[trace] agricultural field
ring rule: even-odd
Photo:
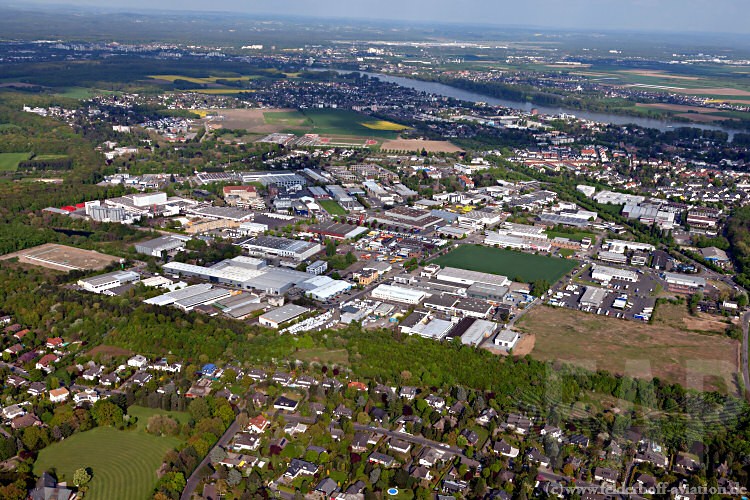
[[[319,200],[318,202],[323,209],[327,212],[332,215],[344,215],[348,212],[336,202],[332,200]]]
[[[328,136],[339,136],[370,137],[384,139],[395,139],[398,131],[392,130],[384,130],[370,127],[378,125],[381,121],[353,111],[334,109],[308,109],[301,112],[310,121],[310,128],[304,133],[311,133]]]
[[[157,479],[157,472],[167,451],[179,445],[180,438],[150,435],[145,432],[145,423],[150,416],[157,413],[167,413],[145,408],[131,407],[128,414],[139,417],[136,429],[123,431],[108,427],[100,427],[74,435],[60,442],[55,443],[41,451],[34,465],[34,472],[40,475],[43,471],[54,469],[59,481],[71,481],[75,470],[84,467],[90,468],[93,473],[86,498],[93,500],[107,500],[115,498],[125,500],[141,500],[150,496]],[[187,414],[173,412],[168,414],[182,422],[187,421]]]
[[[363,126],[371,130],[399,131],[405,130],[409,128],[407,126],[392,122],[383,120],[377,120],[379,121],[362,123]]]
[[[655,377],[673,383],[677,383],[700,390],[717,390],[727,393],[737,394],[736,375],[739,369],[739,342],[720,334],[698,333],[657,321],[653,324],[617,319],[564,308],[541,306],[529,311],[515,325],[521,332],[534,337],[534,347],[531,355],[541,360],[564,361],[593,370],[604,369],[613,373],[649,379]]]
[[[0,153],[0,172],[13,172],[17,170],[18,164],[22,161],[28,160],[30,156],[30,153]]]
[[[463,150],[448,141],[425,140],[417,139],[396,139],[385,141],[381,147],[381,151],[410,151],[419,152],[424,150],[430,153],[452,153],[463,152]]]
[[[81,87],[65,87],[54,89],[54,95],[67,98],[80,100],[85,99],[89,99],[98,95],[105,94],[114,94],[115,92],[97,89]]]
[[[473,245],[462,245],[449,253],[436,259],[434,263],[444,267],[451,267],[506,276],[512,280],[530,283],[537,280],[545,280],[551,284],[557,282],[561,277],[574,268],[577,262],[571,259],[564,259],[524,253],[510,250]]]
[[[361,146],[364,139],[369,139],[374,146],[379,141],[395,139],[399,131],[404,130],[405,126],[390,122],[375,119],[353,111],[333,109],[309,109],[305,110],[283,109],[236,109],[222,110],[202,110],[201,113],[208,113],[207,120],[228,129],[244,129],[250,133],[265,134],[281,132],[299,135],[314,134],[321,136],[320,143],[334,145],[344,144]],[[217,89],[207,89],[212,91]]]

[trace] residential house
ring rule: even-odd
[[[326,477],[318,483],[313,492],[320,494],[322,498],[332,498],[334,494],[340,491],[340,488],[336,482],[332,479],[330,477]]]
[[[496,442],[493,446],[493,452],[509,458],[514,458],[518,456],[520,450],[514,447],[502,439]]]
[[[398,453],[405,454],[409,453],[411,448],[411,444],[405,441],[397,439],[390,439],[388,443],[388,448]]]
[[[137,371],[131,378],[132,383],[137,385],[142,386],[146,384],[151,381],[153,377],[150,373],[142,371]]]
[[[601,467],[596,467],[594,471],[594,480],[600,483],[606,483],[611,485],[615,485],[619,476],[619,472],[615,470],[607,468]]]
[[[46,392],[46,384],[39,382],[32,382],[27,390],[27,393],[32,396],[40,396]]]
[[[377,452],[372,452],[368,458],[369,462],[377,464],[382,465],[388,469],[396,464],[396,460],[392,457],[388,455]]]
[[[142,355],[138,354],[130,358],[127,363],[128,366],[140,369],[148,365],[148,359]]]
[[[46,354],[39,359],[35,365],[36,369],[41,370],[47,373],[53,372],[53,366],[59,359],[58,355],[52,354]]]
[[[416,397],[417,391],[416,387],[406,386],[405,386],[400,389],[399,396],[400,397],[408,400],[412,400]]]
[[[59,403],[63,402],[67,400],[70,394],[68,389],[63,387],[64,388],[53,389],[49,391],[50,402]]]
[[[443,398],[436,395],[431,394],[425,398],[425,400],[429,406],[436,410],[440,411],[444,408],[446,403]]]
[[[89,381],[94,381],[98,379],[103,373],[104,367],[100,365],[95,365],[85,370],[82,375],[83,379]]]
[[[474,431],[469,429],[463,429],[459,435],[465,438],[469,446],[474,446],[478,443],[479,438],[478,434]]]
[[[121,380],[117,373],[113,372],[108,374],[102,375],[99,380],[100,384],[108,387],[117,385]]]
[[[542,467],[548,467],[550,463],[550,459],[542,454],[540,451],[535,448],[526,453],[526,458],[531,462],[536,464]]]
[[[291,461],[283,476],[292,480],[302,475],[306,475],[310,476],[315,475],[318,469],[317,465],[307,461],[294,458]]]
[[[354,411],[341,404],[333,411],[333,416],[337,418],[345,418],[352,419]]]
[[[242,453],[248,451],[254,451],[259,448],[261,443],[259,437],[250,433],[240,432],[234,436],[231,446],[232,450],[238,453]]]
[[[2,417],[6,420],[11,420],[17,417],[24,415],[26,411],[23,407],[17,404],[13,404],[6,407],[2,409]]]
[[[247,427],[247,431],[252,433],[261,434],[265,432],[270,425],[270,421],[262,415],[257,416],[249,419]]]
[[[481,411],[480,415],[476,418],[476,422],[480,425],[484,426],[488,425],[490,421],[494,420],[498,415],[497,411],[490,407],[488,407]]]
[[[274,403],[274,409],[285,411],[294,411],[297,409],[298,403],[297,401],[291,399],[284,396],[280,396]]]
[[[509,414],[507,419],[506,424],[509,429],[513,430],[517,433],[523,435],[527,434],[531,428],[531,421],[526,417],[522,415],[518,414]]]

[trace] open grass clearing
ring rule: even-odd
[[[656,377],[666,381],[698,389],[737,393],[736,376],[739,365],[739,342],[720,335],[709,335],[691,332],[666,324],[647,324],[640,322],[622,320],[569,309],[540,306],[530,311],[519,320],[516,326],[522,333],[532,334],[536,337],[532,356],[541,360],[562,361],[582,366],[592,370],[602,369],[613,373],[648,379]]]
[[[30,156],[30,153],[0,153],[0,172],[13,172],[17,170],[18,164],[22,161],[28,160]]]
[[[556,282],[564,275],[575,267],[577,261],[547,256],[537,255],[504,249],[487,247],[476,245],[462,245],[449,253],[436,259],[434,263],[444,267],[451,267],[506,276],[513,281],[518,280],[529,283],[538,280],[545,280],[551,284]]]
[[[344,215],[348,212],[336,202],[332,200],[319,200],[318,202],[323,209],[327,212],[332,215]]]
[[[123,431],[108,427],[100,427],[74,435],[60,442],[55,443],[41,451],[34,465],[34,471],[37,475],[48,470],[55,470],[59,481],[72,481],[75,470],[79,468],[91,468],[93,475],[86,498],[92,500],[142,500],[150,497],[157,480],[157,472],[167,451],[179,445],[181,441],[175,437],[164,437],[147,434],[139,423],[138,428]],[[145,408],[131,407],[132,411],[138,414],[151,416],[157,412]]]
[[[349,355],[347,349],[308,348],[310,349],[302,349],[293,354],[295,358],[302,361],[313,362],[317,362],[322,364],[341,365],[349,365]]]
[[[653,324],[668,326],[673,328],[698,332],[723,334],[729,326],[727,321],[714,315],[703,313],[698,313],[695,315],[690,315],[688,308],[686,304],[676,304],[667,303],[663,304],[659,304],[655,309]]]

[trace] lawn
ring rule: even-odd
[[[591,238],[592,242],[596,240],[596,236],[592,233],[583,231],[569,232],[560,232],[549,230],[545,232],[549,238],[552,239],[559,237],[562,238],[566,238],[570,240],[579,242],[583,240],[583,238]]]
[[[345,215],[346,213],[345,209],[336,202],[332,200],[319,200],[318,204],[319,203],[325,211],[332,215]]]
[[[516,323],[516,327],[523,333],[535,336],[535,344],[531,355],[537,359],[568,362],[593,370],[603,369],[613,373],[648,379],[656,377],[668,382],[677,383],[700,390],[717,390],[734,394],[738,391],[734,380],[738,370],[738,342],[720,334],[709,334],[686,331],[685,327],[663,323],[651,325],[637,321],[628,321],[569,309],[541,306],[531,310]]]
[[[349,355],[346,349],[311,348],[310,348],[308,349],[302,349],[294,353],[295,360],[296,359],[309,362],[317,362],[322,364],[343,365],[349,365]]]
[[[180,439],[173,437],[160,437],[147,434],[143,428],[148,417],[160,411],[145,408],[131,407],[129,413],[146,417],[135,430],[122,431],[107,427],[99,427],[82,433],[76,434],[41,451],[34,465],[34,471],[37,475],[46,470],[55,469],[58,479],[62,481],[71,481],[75,470],[82,467],[90,467],[94,475],[86,498],[90,500],[106,500],[116,498],[122,500],[142,500],[150,497],[157,478],[156,473],[167,451],[179,445]],[[187,418],[187,414],[172,413],[180,420]]]
[[[16,170],[18,166],[19,162],[24,161],[29,159],[31,153],[0,153],[0,172],[12,172]]]
[[[506,276],[512,280],[530,283],[537,280],[545,280],[551,284],[557,281],[576,266],[577,261],[570,259],[565,259],[524,253],[510,250],[487,247],[476,245],[462,245],[447,254],[436,259],[434,263],[444,267],[451,267]]]

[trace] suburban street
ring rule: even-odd
[[[198,465],[188,479],[185,487],[181,495],[180,500],[189,500],[195,491],[201,479],[199,473],[203,468],[203,467],[208,465],[210,461],[210,451]],[[241,429],[236,418],[230,425],[226,431],[213,447],[225,447],[236,433]]]
[[[743,336],[741,348],[741,358],[743,381],[745,397],[750,402],[750,369],[748,355],[748,349],[749,343],[748,334],[750,319],[750,312],[746,312],[742,318],[742,322]]]

